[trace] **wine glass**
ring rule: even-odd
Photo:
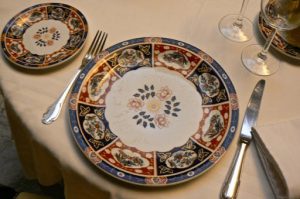
[[[296,28],[300,26],[300,0],[261,0],[261,15],[267,24],[271,26],[273,29],[267,39],[265,44],[263,48],[259,45],[252,45],[248,46],[243,50],[242,55],[242,61],[244,65],[248,70],[257,75],[267,76],[273,74],[278,70],[279,66],[279,60],[272,55],[267,53],[278,31],[282,31],[291,30]]]
[[[232,14],[224,16],[220,21],[218,27],[223,36],[230,40],[237,42],[245,42],[251,39],[253,34],[252,26],[253,26],[251,21],[247,18],[244,15],[246,8],[248,4],[249,0],[243,0],[242,6],[240,10],[239,14]]]

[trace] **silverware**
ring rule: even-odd
[[[240,135],[239,145],[236,153],[234,159],[230,168],[221,192],[221,199],[232,199],[236,198],[238,189],[240,182],[240,176],[244,157],[247,147],[250,143],[252,139],[252,135],[251,133],[252,127],[256,126],[256,121],[257,119],[262,98],[265,85],[265,80],[260,80],[255,87],[250,98],[245,114]]]
[[[108,35],[104,32],[98,30],[87,52],[82,61],[81,65],[66,87],[58,98],[52,105],[48,107],[47,111],[43,114],[42,119],[42,123],[45,124],[50,124],[55,121],[58,117],[60,113],[65,100],[73,84],[77,78],[77,77],[81,72],[87,63],[90,61],[98,54],[102,51]]]

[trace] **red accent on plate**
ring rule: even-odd
[[[102,63],[95,67],[95,69],[90,77],[82,84],[82,88],[80,92],[79,101],[93,105],[105,106],[105,98],[108,92],[110,91],[111,87],[116,80],[120,78],[113,72],[113,71],[107,63]],[[105,79],[108,77],[110,78],[106,81],[109,81],[109,86],[107,87],[105,92],[95,101],[94,101],[88,96],[92,94],[93,93],[89,93],[88,86],[90,82],[91,79],[97,74],[106,74],[108,73],[110,75],[105,75],[105,77],[101,81],[99,86],[102,87],[104,87],[100,84],[103,84]]]
[[[225,137],[225,133],[229,130],[227,129],[229,125],[228,123],[229,121],[230,109],[229,104],[224,104],[222,105],[218,105],[210,107],[203,107],[204,111],[203,112],[203,118],[200,123],[198,131],[192,137],[201,145],[206,147],[207,148],[214,150],[220,145]],[[208,118],[209,117],[211,112],[215,110],[218,110],[221,114],[223,118],[224,122],[224,127],[220,132],[217,137],[213,138],[211,141],[207,142],[205,142],[202,138],[202,137],[205,132],[203,132],[203,128],[205,124],[205,122]],[[220,136],[222,136],[221,138],[220,140]],[[221,111],[220,109],[221,106]]]
[[[107,147],[99,153],[99,154],[103,160],[112,165],[114,165],[113,167],[125,170],[131,173],[140,175],[153,176],[155,172],[154,171],[155,167],[154,165],[154,161],[155,155],[154,157],[154,152],[145,152],[141,151],[134,147],[130,147],[126,145],[119,139],[117,139],[114,143]],[[129,166],[125,166],[114,157],[112,153],[112,149],[127,150],[128,150],[139,155],[140,157],[149,161],[149,165],[145,167],[137,168],[132,168]]]
[[[183,69],[176,69],[168,66],[164,66],[167,68],[178,72],[182,74],[184,74],[184,76],[186,76],[195,69],[202,60],[201,60],[199,56],[194,55],[194,53],[188,51],[182,48],[181,48],[174,46],[163,44],[154,44],[154,65],[159,67],[159,65],[157,65],[157,62],[159,62],[164,65],[165,65],[158,60],[158,55],[166,51],[172,50],[181,53],[186,56],[191,64],[191,67],[188,69],[187,70]]]

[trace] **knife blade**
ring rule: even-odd
[[[249,101],[247,107],[243,121],[239,139],[239,143],[238,149],[235,155],[224,184],[222,188],[221,194],[221,198],[226,199],[232,199],[236,198],[238,189],[240,182],[240,176],[244,157],[247,147],[251,142],[252,139],[251,130],[256,124],[264,89],[265,85],[265,80],[260,80],[256,85],[252,93]]]

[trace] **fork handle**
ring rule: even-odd
[[[241,142],[239,145],[238,151],[236,152],[235,157],[230,168],[229,172],[222,189],[221,194],[221,198],[224,199],[235,199],[237,195],[237,192],[239,187],[240,181],[240,177],[243,161],[244,157],[248,144],[249,143]]]
[[[49,106],[47,110],[43,115],[41,120],[43,124],[50,124],[55,121],[58,117],[60,113],[65,100],[72,86],[80,73],[82,69],[81,68],[77,70],[77,71],[68,84],[56,101],[50,106]]]

